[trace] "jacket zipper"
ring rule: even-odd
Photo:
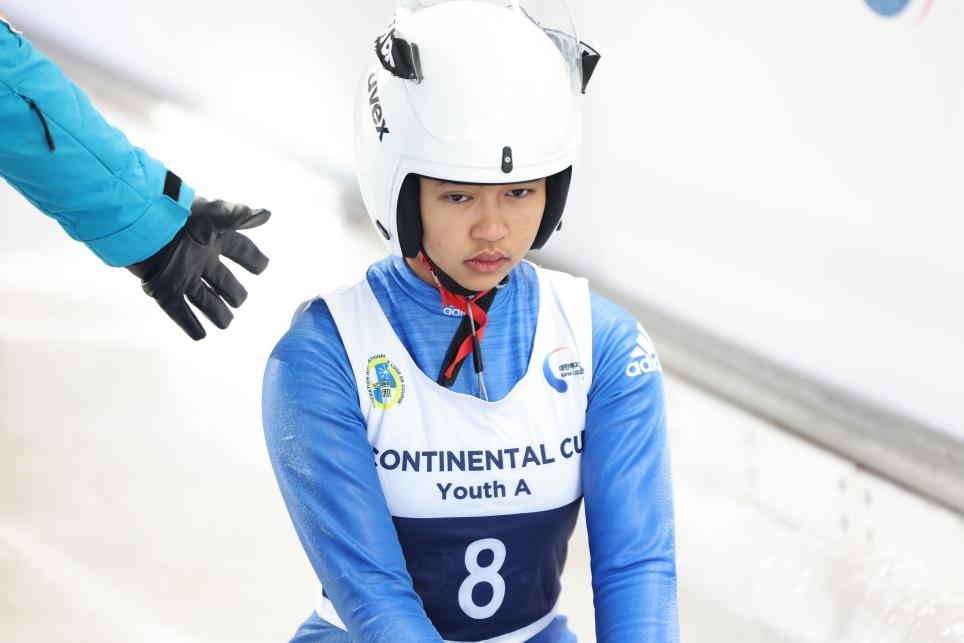
[[[47,122],[42,112],[37,104],[31,98],[21,95],[21,98],[27,102],[31,110],[36,114],[40,121],[43,128],[45,137],[50,151],[52,152],[56,150],[56,146],[52,136]]]

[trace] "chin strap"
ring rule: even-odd
[[[480,395],[484,399],[488,399],[482,375],[484,371],[480,343],[484,336],[488,318],[487,313],[494,299],[498,289],[508,281],[508,276],[497,286],[480,292],[467,290],[456,283],[435,265],[422,250],[419,254],[419,261],[429,270],[440,292],[442,307],[450,306],[463,312],[464,316],[453,338],[446,355],[437,382],[447,388],[453,386],[463,364],[470,351],[473,356],[474,367],[479,379]],[[459,292],[454,292],[447,286],[447,282],[454,284]]]
[[[443,296],[443,306],[447,304],[444,300],[446,294],[468,298],[479,295],[479,292],[467,289],[457,282],[446,273],[431,259],[428,256],[423,248],[418,254],[418,259],[423,266],[429,271]]]

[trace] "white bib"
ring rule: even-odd
[[[580,468],[592,358],[591,314],[587,282],[565,274],[536,268],[539,281],[539,309],[533,347],[525,375],[502,400],[489,402],[444,388],[419,369],[390,325],[366,280],[325,297],[351,362],[379,478],[416,589],[440,634],[448,641],[524,641],[542,629],[554,616],[562,565],[581,499]],[[327,598],[320,596],[318,615],[343,628]]]

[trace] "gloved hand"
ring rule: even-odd
[[[231,271],[220,262],[220,255],[227,257],[254,274],[260,274],[270,261],[251,240],[237,231],[260,226],[270,218],[270,212],[263,209],[253,210],[247,206],[219,201],[210,201],[197,197],[193,202],[190,215],[184,226],[170,242],[149,258],[126,267],[141,280],[144,292],[154,298],[165,312],[194,340],[205,338],[206,332],[186,302],[185,297],[219,328],[227,328],[234,316],[225,303],[236,308],[247,298],[247,292]]]

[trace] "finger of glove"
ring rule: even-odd
[[[195,199],[191,211],[192,215],[188,220],[186,225],[191,236],[196,242],[203,244],[210,244],[218,234],[234,230],[247,229],[259,226],[266,222],[270,217],[270,211],[263,209],[254,210],[246,205],[231,203],[219,200],[213,201],[207,201],[203,199]]]
[[[184,332],[194,340],[198,340],[202,339],[206,336],[206,332],[197,318],[186,303],[183,297],[177,297],[165,302],[158,302],[165,312]]]
[[[227,328],[233,319],[233,314],[221,299],[209,286],[198,280],[187,289],[186,295],[189,301],[217,327],[221,329]]]
[[[224,256],[237,263],[253,274],[260,274],[267,267],[269,260],[267,256],[263,254],[251,240],[242,234],[234,232],[227,235],[224,240],[221,251]]]
[[[248,293],[240,282],[228,268],[218,261],[204,276],[204,278],[214,291],[221,297],[231,306],[235,308],[239,307],[246,299]]]
[[[236,227],[236,229],[241,230],[254,228],[262,225],[268,221],[271,215],[270,211],[264,208],[252,210],[249,208],[249,212],[245,218]]]

